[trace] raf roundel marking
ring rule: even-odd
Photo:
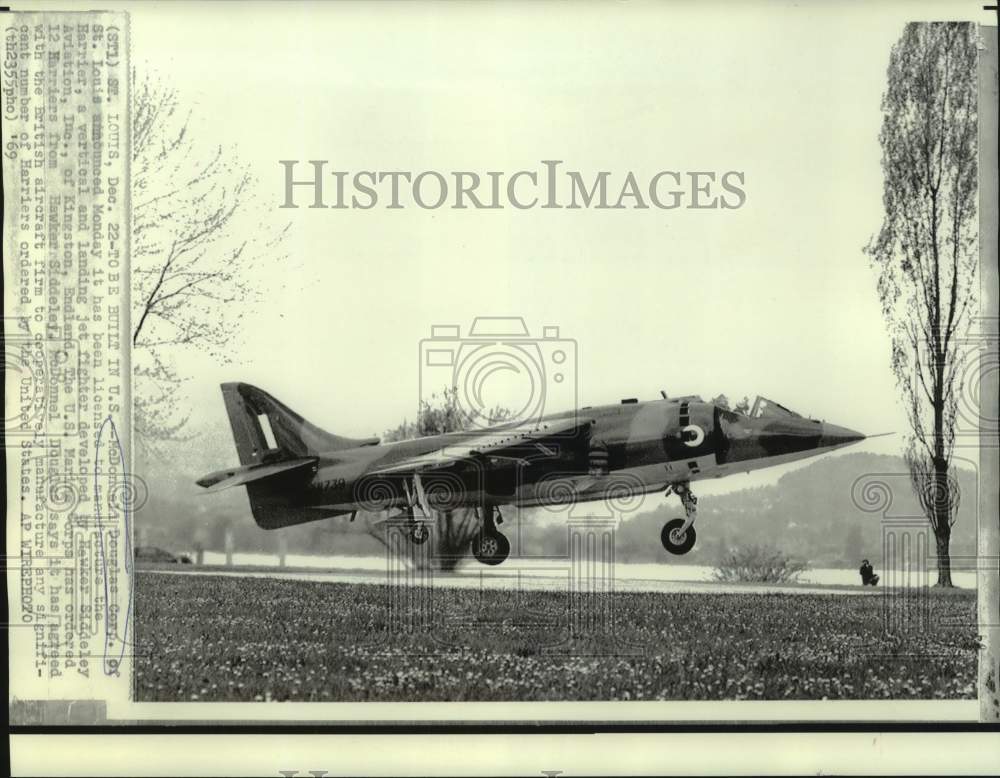
[[[698,425],[689,425],[682,428],[682,433],[685,433],[684,437],[688,439],[684,440],[685,445],[693,448],[699,446],[704,441],[705,435],[704,431]],[[692,433],[693,437],[688,436],[686,433]]]

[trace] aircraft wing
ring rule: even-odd
[[[370,475],[423,472],[468,462],[489,459],[516,461],[529,461],[534,458],[557,455],[562,442],[551,440],[556,436],[569,436],[589,429],[594,423],[592,419],[573,418],[548,422],[526,424],[497,429],[443,448],[371,471]]]

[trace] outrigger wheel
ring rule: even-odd
[[[681,518],[677,518],[667,522],[661,532],[661,543],[668,552],[677,555],[687,554],[695,545],[696,535],[694,527],[690,525],[685,531],[684,527],[686,520]]]
[[[417,545],[423,545],[429,538],[429,530],[426,524],[422,523],[418,523],[410,530],[410,541]]]

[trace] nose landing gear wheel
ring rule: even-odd
[[[686,519],[677,518],[666,522],[661,532],[661,542],[665,549],[672,554],[681,555],[688,553],[695,546],[696,536],[694,527],[690,526],[686,530],[682,530]]]
[[[510,543],[505,536],[497,532],[480,532],[472,540],[472,554],[480,563],[493,566],[501,564],[510,554]]]

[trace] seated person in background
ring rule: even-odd
[[[876,586],[879,580],[879,576],[875,574],[872,566],[868,559],[863,559],[860,569],[860,573],[863,585],[869,585]]]

